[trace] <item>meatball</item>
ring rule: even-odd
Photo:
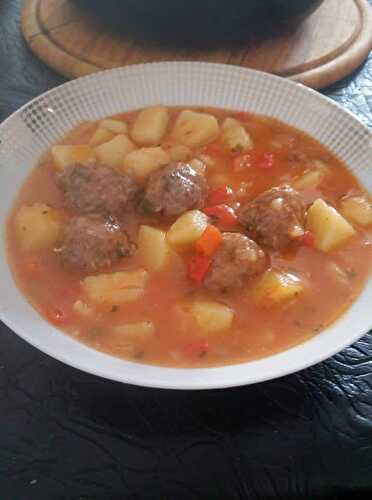
[[[143,201],[143,207],[153,213],[158,213],[167,217],[177,216],[190,209],[202,208],[208,192],[208,186],[204,177],[187,164],[178,163],[169,165],[153,173],[149,178]]]
[[[207,289],[215,291],[225,291],[241,287],[246,279],[257,275],[263,272],[267,264],[265,253],[255,242],[244,235],[239,233],[224,233],[222,245],[216,253],[213,258],[211,266],[204,280],[204,285]]]
[[[66,207],[82,214],[95,213],[105,215],[121,216],[130,206],[140,189],[129,175],[121,175],[111,168],[103,165],[94,165],[86,166],[78,164],[68,166],[59,176],[58,182],[64,193]]]
[[[122,257],[129,256],[132,252],[132,245],[129,240],[127,234],[122,230],[118,221],[111,217],[106,219],[98,215],[87,215],[73,218],[65,227],[63,237],[63,241],[60,253],[62,261],[67,267],[83,271],[94,271],[111,265]]]
[[[304,235],[304,229],[306,209],[305,205],[299,193],[289,186],[282,187],[275,187],[266,191],[252,201],[241,208],[239,215],[239,220],[243,227],[245,227],[250,237],[262,245],[275,249],[282,249],[292,244]]]

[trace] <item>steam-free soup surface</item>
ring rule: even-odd
[[[49,321],[68,334],[94,348],[122,358],[161,365],[187,367],[220,365],[244,362],[283,351],[316,335],[342,315],[360,293],[368,277],[371,259],[370,229],[372,210],[368,195],[342,162],[312,138],[273,119],[216,109],[158,107],[127,113],[95,123],[83,123],[49,151],[32,171],[20,191],[8,220],[8,244],[10,264],[17,282],[29,302]]]

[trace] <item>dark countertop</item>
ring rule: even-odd
[[[103,380],[68,367],[42,354],[0,324],[0,500],[246,500],[328,500],[372,498],[372,334],[367,335],[354,345],[327,361],[297,374],[259,385],[219,391],[181,392],[137,388]],[[25,45],[19,32],[19,13],[21,0],[0,0],[0,121],[28,100],[64,81],[34,58]],[[355,113],[372,128],[372,58],[351,78],[324,92]]]

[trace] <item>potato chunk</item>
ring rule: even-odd
[[[87,304],[81,301],[82,300],[77,300],[73,305],[73,311],[81,316],[86,318],[90,318],[94,316],[94,309]]]
[[[169,121],[169,117],[167,108],[162,106],[154,106],[143,110],[139,113],[130,132],[131,138],[137,143],[142,145],[151,146],[158,145],[165,134]]]
[[[60,170],[62,170],[69,165],[76,163],[80,164],[85,165],[89,164],[95,161],[96,157],[95,151],[91,147],[87,145],[56,145],[51,148],[51,153],[56,166]]]
[[[176,246],[184,246],[193,244],[203,233],[207,226],[208,222],[208,217],[202,212],[198,210],[193,210],[185,213],[176,220],[167,232],[167,239],[170,244]]]
[[[315,246],[316,248],[325,252],[330,252],[348,240],[355,234],[355,230],[351,225],[337,210],[330,206],[321,199],[317,199],[312,205],[308,211],[308,215],[307,219],[308,229],[313,232],[315,240]]]
[[[372,224],[372,206],[370,202],[363,196],[354,196],[343,199],[341,203],[340,210],[341,214],[348,220],[357,224],[363,227],[366,227]]]
[[[264,273],[255,286],[254,293],[254,302],[264,307],[269,307],[275,304],[281,304],[297,297],[304,289],[304,285],[300,278],[294,274],[282,272],[270,269]]]
[[[172,135],[175,141],[189,147],[197,147],[202,146],[216,139],[219,133],[219,126],[215,117],[209,114],[196,112],[189,110],[184,110],[179,116],[175,124]]]
[[[144,289],[147,283],[148,273],[144,270],[140,269],[135,271],[121,271],[110,274],[102,274],[95,276],[86,277],[82,282],[82,286],[83,290],[91,302],[101,304],[105,303],[116,304],[121,304],[135,301],[141,298],[144,294]]]
[[[113,139],[98,146],[95,149],[96,154],[98,159],[103,163],[113,168],[121,166],[126,155],[132,151],[133,151],[135,147],[129,138],[125,135],[116,135]]]
[[[141,322],[136,322],[119,325],[114,327],[112,330],[115,335],[128,339],[144,341],[155,334],[155,328],[153,323],[149,321],[143,321]]]
[[[22,206],[15,215],[15,229],[18,242],[23,250],[28,251],[33,251],[52,247],[57,242],[61,228],[61,218],[59,213],[45,204],[38,203],[28,206]]]
[[[234,311],[229,307],[220,303],[212,301],[196,301],[190,306],[190,311],[202,333],[218,333],[227,330],[231,327],[234,317]]]
[[[298,190],[309,189],[313,189],[317,188],[323,179],[324,175],[320,170],[307,170],[300,178],[293,183],[293,187]]]
[[[142,321],[140,322],[136,322],[119,325],[114,327],[108,332],[108,336],[117,349],[129,356],[137,358],[141,358],[146,348],[147,343],[152,340],[152,339],[155,334],[155,327],[153,323],[149,321]]]
[[[99,127],[111,132],[114,134],[127,134],[128,132],[128,124],[125,122],[119,120],[111,119],[104,119],[99,122]]]
[[[138,238],[138,248],[147,269],[153,271],[157,271],[164,267],[165,264],[169,255],[169,249],[165,231],[145,225],[140,226]]]
[[[130,152],[125,158],[123,164],[124,170],[135,179],[138,183],[143,184],[148,176],[154,171],[169,163],[170,159],[169,154],[160,147],[151,147],[149,148],[143,148]]]
[[[98,146],[113,139],[114,138],[114,134],[108,130],[99,126],[94,133],[91,138],[89,142],[89,145],[93,147]]]
[[[191,156],[191,151],[187,146],[181,145],[175,145],[171,147],[170,146],[169,151],[170,159],[173,161],[187,161]]]
[[[191,167],[198,173],[201,175],[205,175],[206,171],[206,165],[202,160],[198,158],[195,158],[188,162]]]
[[[230,118],[226,118],[223,123],[221,128],[222,130],[222,140],[226,147],[232,151],[243,152],[253,148],[253,141],[245,129],[236,119]]]

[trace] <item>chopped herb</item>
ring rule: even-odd
[[[199,355],[200,358],[202,358],[206,356],[207,354],[207,350],[202,350]]]
[[[323,324],[319,324],[317,327],[313,328],[313,333],[319,333],[324,327],[324,325]]]
[[[140,207],[144,215],[153,215],[155,212],[154,206],[147,200],[143,200]]]
[[[244,151],[244,146],[240,144],[238,144],[232,149],[232,153],[233,152],[239,153]]]
[[[41,213],[44,215],[48,214],[48,210],[45,210]]]
[[[103,330],[99,327],[94,327],[87,331],[87,335],[91,340],[95,339],[99,336],[101,335],[102,331]]]
[[[209,216],[210,222],[213,225],[218,225],[219,221],[219,218],[218,217],[214,215],[211,215]]]
[[[142,359],[144,356],[145,352],[142,350],[138,350],[140,351],[135,351],[133,355],[134,358],[137,359]]]
[[[352,269],[346,270],[347,277],[351,280],[355,279],[357,276],[357,271],[356,273],[355,269],[351,268]]]
[[[299,320],[294,320],[293,323],[294,325],[300,328],[303,326],[302,322]]]
[[[120,258],[125,257],[129,255],[129,253],[128,249],[122,247],[118,247],[117,250],[117,256]]]
[[[118,311],[119,310],[119,306],[117,305],[112,305],[111,312],[113,313]]]

